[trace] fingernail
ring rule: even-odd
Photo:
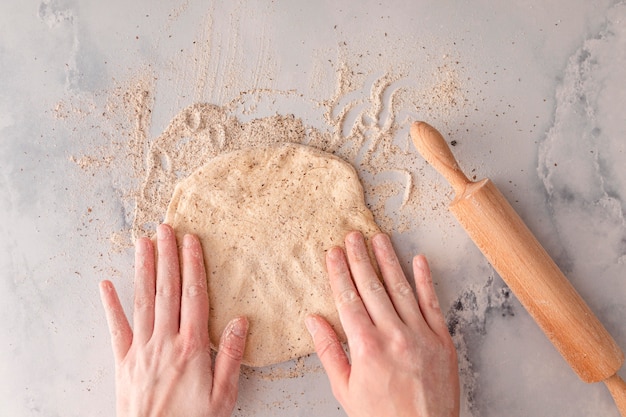
[[[426,269],[425,268],[423,257],[419,255],[417,255],[413,258],[413,262],[414,266],[422,270]]]
[[[382,233],[377,233],[372,239],[372,244],[377,247],[380,248],[384,248],[387,246],[388,242],[388,237],[386,234]]]
[[[364,240],[363,236],[360,232],[356,231],[355,232],[351,232],[347,237],[348,242],[352,244],[359,244],[363,242]]]
[[[145,238],[141,238],[136,241],[136,249],[137,253],[141,255],[145,254],[149,252],[150,243],[149,239]]]
[[[328,252],[327,256],[329,260],[339,260],[341,257],[342,253],[342,249],[338,247],[332,247]]]
[[[231,321],[228,326],[227,333],[228,335],[232,335],[241,338],[245,338],[247,333],[248,327],[248,323],[246,317],[241,317]]]
[[[167,239],[170,235],[170,227],[164,224],[162,224],[157,227],[157,237],[159,240],[163,240]]]
[[[185,234],[183,240],[183,247],[187,249],[191,248],[193,244],[193,236],[189,234]]]
[[[99,285],[101,291],[111,292],[113,289],[113,285],[110,281],[106,280],[102,281],[101,281]]]
[[[314,336],[318,329],[318,324],[316,319],[312,316],[307,316],[305,319],[305,325],[311,336]]]

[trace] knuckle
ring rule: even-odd
[[[405,281],[401,282],[399,282],[394,285],[393,284],[392,291],[396,294],[405,297],[409,296],[413,294],[413,290],[409,283]]]
[[[242,360],[244,353],[244,344],[242,339],[234,335],[230,334],[222,338],[219,349],[222,353],[235,360]]]
[[[180,296],[180,290],[177,286],[169,285],[162,285],[157,288],[156,294],[158,297],[165,298],[174,298]]]
[[[355,289],[351,288],[349,288],[344,290],[339,293],[337,299],[337,303],[340,305],[346,305],[354,303],[358,301],[359,300],[359,296]]]
[[[232,359],[237,360],[242,360],[244,352],[243,346],[238,345],[238,344],[226,341],[220,345],[220,351]]]
[[[136,311],[140,311],[149,310],[154,308],[155,302],[154,297],[150,296],[136,296],[134,299],[134,307]]]
[[[367,331],[361,331],[356,333],[350,342],[350,347],[351,355],[366,358],[379,357],[384,348],[384,343],[377,337],[375,337]]]
[[[390,346],[394,352],[398,355],[405,356],[411,352],[414,348],[415,344],[412,338],[404,331],[400,329],[394,329],[391,334],[390,339]]]
[[[200,283],[198,284],[194,284],[186,286],[184,294],[186,297],[191,298],[207,294],[206,286]]]
[[[381,282],[377,279],[373,279],[368,282],[366,289],[372,293],[378,293],[385,292],[385,289]]]
[[[179,353],[182,358],[189,358],[194,356],[201,352],[207,351],[207,345],[201,338],[196,336],[191,335],[183,338],[181,341],[179,348],[180,352]]]
[[[330,354],[336,354],[337,350],[336,349],[339,342],[335,337],[329,336],[323,336],[320,340],[316,341],[315,346],[316,344],[316,350],[319,357],[322,358]]]

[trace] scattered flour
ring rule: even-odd
[[[136,196],[136,209],[132,227],[133,238],[152,234],[156,225],[161,222],[176,183],[215,156],[232,150],[281,142],[302,143],[333,153],[349,161],[361,170],[370,206],[383,230],[404,232],[411,228],[424,206],[417,195],[416,182],[413,176],[418,166],[415,162],[418,157],[410,145],[399,146],[396,142],[400,131],[407,128],[409,120],[396,120],[401,107],[412,108],[421,96],[428,106],[455,107],[465,102],[455,71],[447,71],[441,76],[437,75],[435,85],[427,92],[417,92],[393,85],[402,80],[402,74],[386,73],[372,82],[366,103],[345,102],[341,99],[354,89],[365,87],[355,83],[355,73],[345,64],[338,66],[336,91],[333,97],[322,102],[324,118],[331,130],[325,132],[307,125],[293,114],[277,115],[240,122],[235,110],[249,100],[250,92],[245,92],[225,105],[198,103],[188,106],[175,116],[162,134],[152,141],[148,138],[151,92],[142,82],[124,95],[135,118],[134,131],[131,137],[129,155],[138,177],[143,175],[143,181]],[[396,195],[400,198],[392,214],[388,213],[388,200]],[[396,177],[385,175],[396,172]]]
[[[408,135],[410,123],[418,117],[443,122],[452,113],[461,114],[469,109],[468,86],[462,83],[462,65],[448,57],[438,57],[430,72],[415,80],[402,68],[385,71],[366,71],[348,58],[333,64],[336,77],[334,92],[327,99],[311,101],[311,107],[321,110],[324,126],[310,126],[295,114],[275,114],[271,116],[254,118],[244,117],[256,114],[257,104],[265,97],[292,96],[298,92],[266,89],[251,89],[217,103],[196,102],[180,110],[157,138],[150,135],[158,75],[149,67],[104,94],[108,97],[104,103],[60,102],[53,110],[53,115],[64,122],[93,123],[100,117],[116,127],[111,131],[103,132],[107,145],[96,146],[89,154],[70,155],[69,160],[89,175],[106,170],[118,171],[129,176],[129,185],[121,196],[128,226],[122,230],[109,231],[111,246],[118,249],[129,248],[137,237],[151,235],[162,220],[176,184],[213,157],[234,150],[280,142],[302,143],[332,153],[348,161],[358,169],[366,194],[366,200],[377,222],[385,232],[407,232],[434,215],[445,213],[450,191],[436,189],[431,181],[423,181],[425,164],[413,148]],[[258,372],[244,371],[263,379],[292,378],[311,370],[296,363],[293,369],[274,368]],[[196,64],[195,74],[203,80],[210,64],[200,57]],[[198,98],[207,87],[215,88],[216,79],[198,85]],[[200,56],[210,46],[208,36],[196,47]]]

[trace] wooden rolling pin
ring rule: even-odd
[[[415,122],[411,128],[412,140],[419,152],[454,188],[456,195],[449,208],[472,239],[561,354],[584,382],[604,382],[610,391],[622,416],[626,417],[626,383],[616,374],[624,362],[624,355],[617,344],[504,197],[489,179],[472,182],[462,172],[444,139],[438,131],[424,122]]]

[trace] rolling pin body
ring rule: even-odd
[[[498,273],[555,346],[584,382],[600,382],[615,374],[622,365],[624,358],[620,348],[507,201],[492,182],[488,179],[467,185],[464,194],[458,195],[450,206],[452,212]]]
[[[504,197],[489,179],[472,182],[463,174],[441,134],[426,123],[420,122],[412,124],[411,133],[414,144],[423,157],[448,180],[455,190],[456,196],[449,208],[469,235],[557,349],[584,382],[605,382],[618,406],[622,416],[626,417],[626,383],[616,374],[624,362],[624,355],[617,344]]]

